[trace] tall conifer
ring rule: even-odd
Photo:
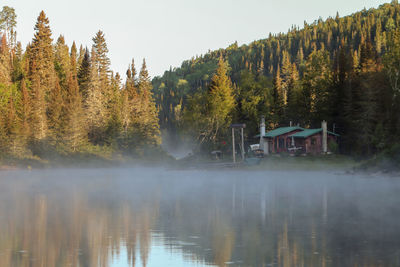
[[[68,79],[68,92],[66,100],[66,127],[65,131],[64,140],[68,147],[72,152],[76,152],[86,143],[87,137],[85,125],[85,121],[84,112],[82,105],[82,100],[81,95],[79,89],[77,77],[77,64],[76,60],[77,56],[77,51],[76,46],[74,41],[71,51],[71,64],[70,62],[71,70]]]
[[[79,70],[77,76],[80,92],[84,101],[85,100],[87,99],[90,82],[91,74],[91,64],[90,55],[88,49],[85,49],[84,55],[81,63],[79,67]]]
[[[138,89],[141,101],[140,106],[139,112],[137,120],[138,120],[141,134],[144,139],[144,144],[149,145],[157,145],[161,142],[158,116],[154,99],[153,97],[151,80],[148,72],[145,59],[143,63],[141,70],[139,74],[138,85]]]
[[[33,40],[29,50],[30,74],[30,80],[38,80],[40,84],[40,90],[44,90],[43,94],[47,95],[55,86],[54,54],[53,51],[51,33],[52,35],[49,24],[49,20],[42,10],[36,22],[35,31]]]

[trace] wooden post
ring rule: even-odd
[[[233,163],[236,163],[235,150],[235,141],[234,132],[234,128],[232,128],[232,147],[233,159]]]
[[[241,139],[242,143],[241,141],[242,145],[242,159],[244,162],[245,157],[244,144],[244,130],[245,129],[241,128]]]

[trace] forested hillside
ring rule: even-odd
[[[364,10],[345,17],[329,18],[325,21],[320,19],[311,24],[304,23],[302,29],[294,27],[285,34],[270,34],[268,38],[240,46],[235,43],[225,49],[210,52],[182,63],[181,67],[166,71],[162,77],[155,77],[153,81],[161,128],[176,136],[191,136],[205,148],[224,148],[229,135],[228,128],[230,122],[244,122],[249,126],[246,130],[248,138],[258,133],[258,123],[261,115],[265,115],[269,129],[288,124],[291,121],[304,127],[319,127],[322,120],[328,120],[328,127],[341,135],[341,151],[345,153],[360,154],[372,154],[391,146],[400,139],[400,87],[399,83],[400,67],[400,6],[396,0],[376,9]]]
[[[42,10],[35,25],[35,31],[32,42],[23,50],[15,32],[17,22],[14,8],[4,7],[0,13],[1,40],[0,51],[0,156],[19,158],[51,158],[57,155],[74,155],[78,154],[111,155],[116,152],[134,155],[142,154],[146,147],[156,147],[161,143],[155,103],[153,98],[151,81],[144,61],[138,76],[133,61],[127,73],[126,83],[122,84],[120,75],[111,71],[105,34],[99,30],[94,37],[91,49],[77,46],[75,42],[69,48],[61,35],[54,42],[49,20]]]

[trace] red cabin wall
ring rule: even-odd
[[[306,138],[305,141],[305,153],[312,154],[319,154],[323,152],[322,145],[322,132],[315,134]],[[327,140],[328,144],[332,141],[337,142],[337,140],[336,136],[335,136],[328,134],[328,138]],[[314,140],[314,145],[313,142],[313,138]],[[328,150],[329,152],[329,147]]]
[[[287,150],[290,145],[290,142],[292,141],[286,141],[290,138],[287,137],[289,136],[300,131],[302,131],[298,129],[287,133],[273,138],[270,138],[271,142],[270,143],[270,147],[273,148],[269,151],[272,153],[279,153],[286,152],[289,150]],[[283,144],[284,144],[282,148],[279,147],[279,139],[283,139]]]

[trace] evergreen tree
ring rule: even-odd
[[[35,76],[35,77],[32,81],[32,135],[34,143],[36,143],[39,141],[43,141],[47,136],[48,127],[47,122],[46,109],[45,94],[39,78]],[[35,64],[33,61],[32,66],[34,72]]]
[[[332,86],[332,79],[331,64],[329,58],[329,53],[323,49],[319,51],[315,51],[312,53],[307,61],[306,66],[303,82],[303,88],[309,92],[309,97],[310,97],[308,101],[310,110],[308,111],[312,114],[311,123],[316,126],[319,126],[322,120],[330,120],[329,99],[330,99],[329,90],[330,86]]]
[[[21,116],[21,135],[24,141],[27,142],[31,134],[31,111],[32,113],[31,106],[31,96],[26,84],[26,80],[23,78],[20,83],[21,99],[21,112],[20,110]]]
[[[77,57],[77,66],[79,70],[80,68],[80,67],[82,64],[84,57],[86,53],[87,49],[83,48],[82,44],[81,46],[80,44],[79,53]]]
[[[392,91],[390,105],[391,122],[389,127],[391,132],[393,136],[391,141],[394,142],[400,137],[400,120],[400,82],[400,31],[397,30],[389,34],[388,39],[388,44],[387,51],[383,58],[386,73],[388,77]]]
[[[126,147],[126,141],[128,134],[129,127],[131,126],[132,118],[131,118],[133,114],[131,113],[132,108],[130,104],[128,91],[125,88],[121,93],[121,113],[120,118],[121,116],[122,132],[122,137],[124,145],[123,145],[125,149]]]
[[[11,87],[11,94],[8,101],[7,113],[5,115],[5,129],[7,137],[7,141],[8,145],[9,153],[14,156],[19,156],[23,153],[24,147],[24,143],[21,137],[21,128],[20,119],[17,113],[16,102],[18,99],[18,95],[16,95],[17,91],[14,91]]]
[[[67,78],[69,77],[70,69],[71,69],[70,62],[69,49],[65,42],[64,36],[60,35],[60,36],[57,41],[55,47],[55,54],[54,61],[55,69],[57,73],[60,84],[63,89],[66,90],[67,86]]]
[[[128,93],[130,101],[137,97],[138,93],[137,88],[136,74],[137,76],[134,60],[133,58],[131,64],[127,72],[127,77],[125,87]]]
[[[151,146],[159,145],[161,142],[158,116],[155,103],[153,96],[152,89],[152,85],[149,74],[147,70],[146,62],[147,61],[143,60],[142,68],[139,74],[138,83],[138,89],[140,100],[140,108],[139,106],[137,117],[135,121],[139,126],[140,136],[144,145],[153,145]]]
[[[16,45],[16,33],[15,29],[17,24],[16,20],[17,16],[14,8],[6,6],[3,6],[2,10],[0,13],[0,30],[4,30],[7,39],[7,43],[11,46],[11,49],[14,49]]]
[[[64,141],[67,146],[72,152],[76,152],[80,150],[87,141],[87,135],[85,122],[84,111],[82,105],[82,99],[79,88],[78,84],[77,75],[77,64],[76,59],[77,57],[76,52],[77,52],[75,43],[74,41],[71,51],[71,63],[70,61],[71,69],[68,79],[68,93],[66,99],[66,128],[64,136]]]
[[[393,92],[394,99],[400,95],[400,30],[396,30],[398,31],[391,32],[389,36],[388,45],[389,43],[388,50],[383,58],[386,70],[388,74]]]
[[[295,64],[293,64],[292,63],[290,76],[287,82],[287,96],[286,113],[285,111],[286,117],[286,122],[292,121],[294,123],[299,123],[301,119],[298,112],[300,93],[301,88],[300,87],[299,74],[298,72]]]
[[[84,55],[81,63],[79,69],[77,76],[79,85],[80,92],[84,101],[85,100],[87,99],[90,82],[91,74],[91,64],[90,55],[88,49],[85,49]]]
[[[272,127],[275,127],[279,125],[283,119],[284,115],[284,93],[282,87],[282,82],[280,72],[280,68],[278,65],[277,72],[273,81],[273,95],[272,114],[273,112],[272,119]]]
[[[108,120],[107,129],[108,143],[116,145],[122,131],[122,125],[121,108],[122,110],[121,101],[121,79],[119,73],[116,73],[116,75],[111,75],[111,94],[109,98],[110,100],[110,111],[109,109],[110,116]]]
[[[63,127],[64,125],[63,118],[64,98],[65,100],[64,94],[59,83],[57,78],[55,88],[50,92],[49,96],[47,113],[48,123],[49,136],[54,145],[61,141],[63,134]]]
[[[353,118],[353,126],[352,130],[356,132],[359,138],[355,142],[355,148],[360,152],[368,155],[375,151],[373,144],[374,140],[375,129],[378,121],[378,104],[377,100],[379,92],[376,87],[377,80],[380,80],[378,72],[379,73],[381,66],[378,64],[376,52],[369,41],[367,41],[361,46],[360,69],[354,90],[358,90],[357,97],[353,98],[353,102],[355,107]]]
[[[110,69],[109,71],[110,64],[110,60],[107,55],[108,51],[104,33],[102,31],[98,31],[93,39],[93,50],[95,54],[95,57],[92,57],[92,63],[93,67],[97,68],[99,74],[100,82],[100,83],[103,88],[107,86],[109,81],[109,77]]]
[[[11,78],[12,70],[12,64],[10,50],[7,43],[6,37],[4,34],[1,39],[0,54],[0,82],[7,84],[11,84],[12,80]]]
[[[287,105],[288,97],[288,93],[290,89],[291,83],[292,69],[292,65],[290,59],[289,53],[287,51],[283,51],[282,67],[281,78],[281,86],[283,101],[283,105],[285,106]]]
[[[106,120],[108,116],[105,98],[105,95],[102,90],[100,80],[98,69],[96,65],[92,64],[91,66],[90,81],[88,89],[88,95],[85,102],[86,114],[86,118],[87,122],[89,139],[92,143],[96,144],[100,144],[104,142],[105,138],[104,133],[106,125]],[[94,48],[92,51],[92,57],[91,55],[92,62],[97,62],[96,55]]]
[[[38,90],[43,90],[44,92],[39,94],[47,95],[55,86],[54,54],[52,45],[51,32],[49,24],[49,20],[42,10],[36,22],[35,28],[35,32],[32,44],[29,49],[30,75],[31,81],[38,80],[40,87]]]

